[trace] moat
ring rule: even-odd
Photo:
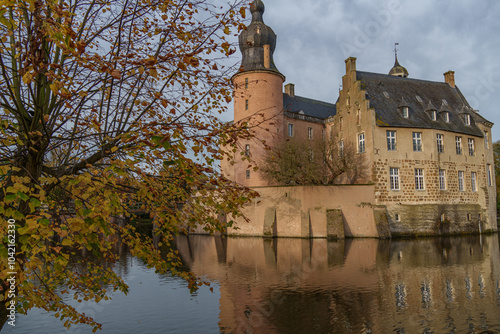
[[[382,240],[374,239],[350,239],[339,241],[328,241],[324,239],[298,239],[224,238],[204,236],[178,237],[177,244],[186,264],[197,274],[211,282],[213,293],[205,286],[191,296],[184,281],[177,278],[157,275],[143,264],[125,252],[115,269],[124,276],[130,287],[130,295],[114,294],[113,300],[102,304],[82,304],[79,309],[103,324],[102,334],[135,333],[500,333],[500,250],[498,234],[484,236]],[[91,333],[91,329],[80,325],[66,332],[57,319],[34,309],[28,316],[18,315],[15,328],[5,325],[1,332],[18,334],[45,333]]]

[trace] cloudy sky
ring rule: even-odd
[[[398,60],[407,69],[411,78],[444,82],[443,72],[454,70],[456,83],[474,109],[478,109],[481,115],[496,124],[493,130],[493,141],[500,140],[500,1],[494,0],[282,0],[263,0],[266,7],[263,21],[274,30],[278,37],[274,58],[276,66],[286,77],[286,83],[294,83],[297,95],[334,103],[337,98],[342,76],[345,72],[345,59],[350,56],[357,57],[357,70],[387,74],[394,64],[394,43],[399,43]]]

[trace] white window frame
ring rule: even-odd
[[[468,138],[468,142],[469,156],[475,156],[475,143],[474,138]]]
[[[472,192],[476,192],[478,191],[477,184],[477,172],[471,172],[471,188]]]
[[[465,175],[464,171],[458,171],[458,185],[459,191],[465,191]]]
[[[416,168],[415,171],[415,189],[418,190],[425,190],[425,189],[424,170],[420,168]]]
[[[288,123],[288,136],[290,137],[294,137],[294,124],[290,123]]]
[[[471,116],[469,114],[465,114],[464,117],[464,121],[466,125],[470,126],[471,124]]]
[[[366,149],[365,142],[365,133],[359,133],[358,136],[358,153],[365,153]]]
[[[399,168],[392,168],[391,166],[390,171],[390,189],[394,191],[396,191],[400,190],[400,185]]]
[[[396,151],[397,149],[397,132],[393,130],[388,130],[386,131],[387,141],[387,150],[390,151]]]
[[[437,145],[437,152],[440,153],[444,153],[444,135],[442,134],[438,134],[436,135]]]
[[[413,140],[413,151],[416,152],[422,152],[423,150],[422,137],[422,133],[420,132],[413,132],[413,136],[412,134]]]
[[[409,118],[409,107],[405,106],[403,106],[402,109],[403,117],[405,118]]]
[[[463,148],[462,141],[462,137],[458,136],[457,135],[455,139],[456,153],[458,155],[463,155]]]
[[[446,170],[442,169],[440,169],[439,172],[439,189],[442,190],[446,190]]]
[[[446,123],[449,123],[450,121],[449,112],[444,112],[444,119]]]
[[[313,140],[313,129],[312,127],[308,127],[308,138],[309,140]]]

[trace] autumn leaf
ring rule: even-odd
[[[112,77],[119,80],[120,78],[121,80],[121,74],[119,70],[115,69],[113,70],[112,70],[110,74],[111,74]]]

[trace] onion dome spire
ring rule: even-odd
[[[395,50],[394,48],[395,56],[395,63],[394,67],[390,70],[389,75],[393,76],[402,77],[408,77],[409,74],[406,68],[400,65],[398,61],[397,54],[398,48],[397,50],[397,45],[399,45],[399,43],[395,43]]]
[[[242,61],[240,71],[265,70],[279,72],[276,67],[273,60],[273,55],[276,45],[276,35],[272,29],[264,23],[263,16],[265,9],[263,1],[259,0],[254,0],[250,5],[250,10],[252,14],[252,20],[247,29],[242,31],[239,37],[239,46],[242,53]]]

